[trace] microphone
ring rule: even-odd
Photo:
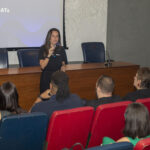
[[[60,43],[58,41],[55,45],[55,47],[59,47],[60,45]]]
[[[107,61],[106,59],[105,66],[107,67],[111,67],[112,65],[112,61],[114,61],[110,59],[110,56],[108,51],[106,51]]]
[[[55,49],[53,54],[52,55],[55,59],[58,52],[59,54],[59,49],[60,43],[58,42],[54,45],[54,49]]]

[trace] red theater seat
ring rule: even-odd
[[[114,139],[115,140],[119,139],[119,138],[123,137],[122,131],[124,127],[125,120],[124,119],[124,115],[126,107],[131,103],[130,101],[126,101],[124,102],[120,102],[116,103],[106,104],[98,106],[96,110],[92,127],[91,132],[91,136],[88,147],[91,147],[100,145],[104,136],[107,136]]]
[[[150,113],[150,98],[142,98],[144,99],[139,99],[135,102],[141,103],[145,105],[149,111]]]
[[[92,122],[94,110],[93,107],[79,107],[81,108],[77,108],[59,111],[55,111],[51,116],[48,128],[46,140],[47,144],[47,150],[61,150],[61,149],[66,147],[69,148],[74,144],[78,142],[82,144],[85,148],[88,137],[88,136]]]
[[[134,148],[134,150],[150,150],[150,138],[145,138],[147,139],[143,139],[138,142]]]

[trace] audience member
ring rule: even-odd
[[[14,84],[10,82],[6,82],[2,84],[0,88],[0,120],[5,116],[11,115],[14,114],[18,114],[26,112],[21,108],[20,107],[18,103],[18,93],[16,88]]]
[[[83,102],[80,98],[80,97],[75,94],[71,94],[70,92],[68,83],[69,79],[66,73],[62,71],[58,71],[54,73],[53,73],[51,77],[50,89],[48,90],[47,90],[40,95],[40,97],[38,97],[34,106],[32,107],[31,112],[42,112],[46,113],[50,117],[53,112],[57,110],[61,110],[74,108],[83,106]],[[46,101],[42,101],[43,98],[48,98],[50,99]]]
[[[122,138],[117,141],[117,142],[121,142],[125,141],[130,142],[135,146],[138,141],[143,138],[150,137],[150,121],[149,112],[145,106],[143,104],[139,103],[131,103],[127,108],[125,114],[125,127],[123,131],[125,137]]]
[[[137,72],[134,78],[134,82],[133,84],[134,86],[137,90],[134,92],[129,93],[122,99],[125,100],[129,100],[133,101],[133,102],[137,100],[137,99],[146,98],[150,97],[150,68],[144,67],[146,68],[140,68]]]
[[[144,138],[146,138],[150,137],[150,120],[149,113],[147,109],[143,104],[139,103],[131,103],[127,108],[125,112],[125,127],[123,131],[125,137],[123,137],[116,142],[129,142],[130,142],[135,146],[137,142]],[[115,141],[114,142],[111,138],[105,137],[103,139],[103,144],[107,144],[114,143]]]
[[[112,78],[108,76],[104,75],[103,75],[97,80],[96,87],[96,92],[98,99],[96,100],[90,100],[86,101],[86,104],[84,105],[93,106],[96,110],[96,107],[102,104],[113,103],[113,102],[117,102],[121,101],[121,100],[120,96],[114,95],[112,94],[114,89],[115,84]]]

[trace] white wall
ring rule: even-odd
[[[81,61],[83,60],[83,56],[81,48],[81,43],[83,42],[102,41],[106,46],[106,40],[107,20],[107,0],[66,0],[66,37],[67,45],[69,48],[69,50],[67,52],[67,56],[69,61]]]
[[[66,24],[66,37],[67,45],[69,48],[67,52],[68,61],[81,61],[83,60],[83,56],[81,48],[81,43],[83,42],[96,41],[100,41],[104,42],[106,48],[106,40],[107,20],[107,0],[66,0]],[[12,64],[18,64],[18,60],[17,57],[16,52],[12,51],[14,52],[9,52],[9,63]]]

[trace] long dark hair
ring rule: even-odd
[[[147,109],[143,104],[139,103],[133,103],[129,105],[126,110],[125,115],[125,127],[123,132],[125,136],[133,138],[133,139],[137,137],[140,138],[141,138],[145,137],[150,134],[150,120],[149,113]]]
[[[48,54],[48,50],[49,50],[51,45],[50,41],[53,30],[54,31],[58,32],[59,40],[58,38],[58,43],[61,44],[61,39],[60,32],[57,28],[53,28],[49,30],[46,37],[44,45],[45,49],[45,51],[44,55],[47,56]]]
[[[8,111],[18,113],[16,114],[20,113],[20,109],[22,108],[19,107],[18,100],[18,93],[16,87],[13,83],[9,82],[6,82],[2,84],[0,88],[0,110],[6,110]]]
[[[68,83],[69,79],[66,73],[62,71],[56,71],[56,72],[52,74],[51,80],[51,84],[56,85],[57,89],[56,96],[56,100],[58,101],[62,101],[66,98],[69,97],[70,93],[69,87]]]

